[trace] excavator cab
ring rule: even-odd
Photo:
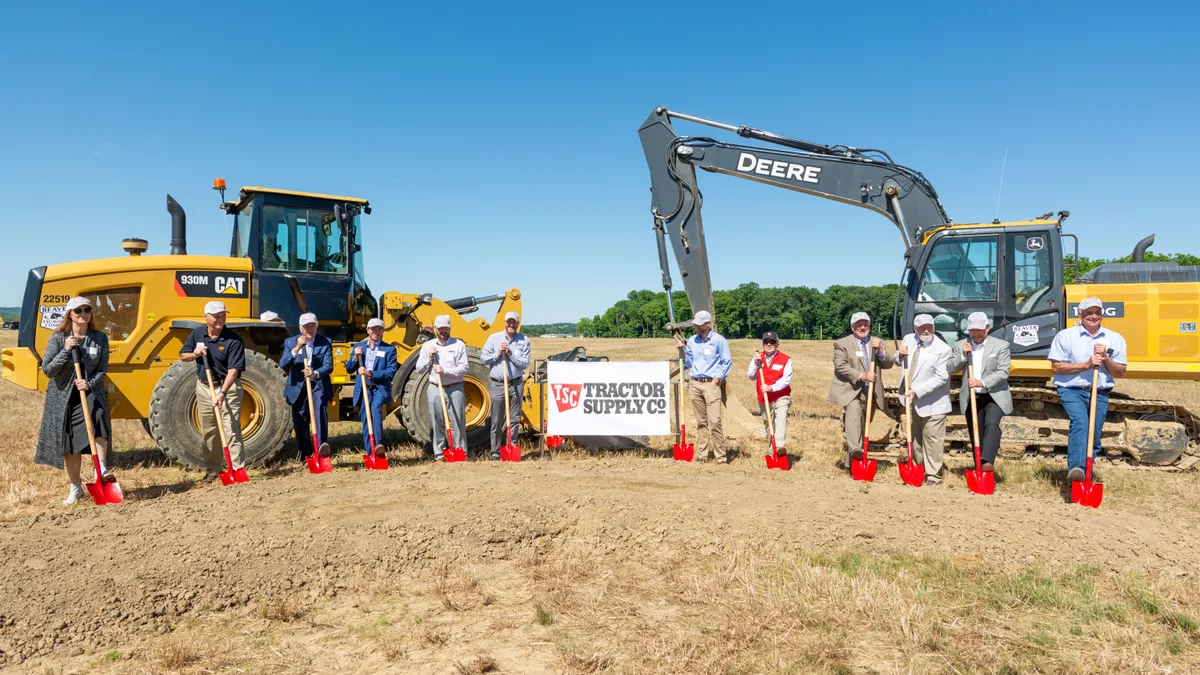
[[[362,252],[361,215],[371,213],[366,199],[243,186],[236,201],[223,202],[223,208],[234,220],[230,256],[250,258],[255,271],[251,312],[255,314],[272,310],[291,326],[303,312],[314,312],[322,321],[322,332],[335,341],[349,341],[361,336],[367,319],[378,315],[377,304],[366,283]],[[223,189],[223,182],[218,180],[214,189]],[[325,322],[340,321],[340,328]]]
[[[934,317],[936,331],[950,344],[967,336],[967,316],[980,310],[988,316],[993,334],[1010,342],[1014,356],[1045,357],[1060,326],[1066,325],[1062,314],[1064,291],[1059,261],[1063,260],[1061,226],[1059,220],[1034,220],[1021,222],[974,225],[949,225],[932,229],[924,236],[920,245],[910,250],[904,283],[906,301],[898,316],[897,334],[904,334],[917,314],[927,313]]]

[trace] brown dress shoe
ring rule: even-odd
[[[994,472],[994,467],[992,463],[984,462],[981,465],[981,470],[984,472]]]

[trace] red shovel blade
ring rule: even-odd
[[[245,483],[249,481],[248,474],[244,467],[236,470],[232,469],[232,462],[228,446],[225,446],[224,451],[227,463],[227,470],[218,474],[221,481],[224,485],[231,485],[237,483]]]
[[[510,462],[519,462],[521,458],[521,452],[519,446],[510,445],[508,446],[501,446],[500,451],[501,461]]]
[[[908,463],[897,463],[900,476],[903,483],[913,487],[919,487],[923,485],[925,479],[923,466],[910,460]]]
[[[776,455],[769,454],[765,456],[766,465],[768,469],[777,469],[785,471],[790,470],[790,462],[788,457],[786,454]]]
[[[465,454],[465,450],[461,448],[447,448],[444,452],[444,458],[447,463],[462,462],[466,460]]]
[[[561,446],[564,442],[566,438],[559,436],[546,436],[545,440],[546,446],[553,449]]]
[[[869,482],[874,480],[877,470],[877,460],[863,459],[861,460],[851,460],[851,472],[852,476],[855,480]]]
[[[318,474],[332,471],[332,465],[330,457],[321,457],[314,454],[306,457],[306,463],[309,471],[314,474]]]
[[[363,462],[365,468],[373,470],[387,470],[389,466],[388,458],[382,454],[372,454],[368,453],[363,455]]]
[[[1071,485],[1071,499],[1073,503],[1094,508],[1098,508],[1103,498],[1103,484],[1091,481],[1091,459],[1089,457],[1085,481],[1073,481]]]
[[[984,495],[990,495],[994,493],[995,489],[995,479],[994,472],[989,472],[978,469],[973,470],[967,470],[965,473],[968,489],[974,493]]]
[[[98,458],[93,454],[93,460],[96,479],[94,483],[88,483],[85,487],[96,505],[117,504],[123,502],[123,493],[115,478],[110,477],[106,479],[102,476]]]
[[[692,462],[694,458],[694,444],[690,444],[686,442],[686,426],[681,424],[681,437],[679,443],[673,445],[673,456],[676,461]]]

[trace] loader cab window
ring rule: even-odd
[[[332,211],[265,204],[262,208],[260,269],[309,273],[344,274],[348,272],[347,237],[337,225]]]
[[[254,208],[254,203],[251,201],[244,206],[234,217],[234,229],[235,235],[233,257],[250,257],[250,244],[252,233],[252,224]]]

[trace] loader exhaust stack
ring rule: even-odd
[[[187,255],[186,246],[186,215],[182,206],[168,194],[167,197],[167,209],[171,216],[171,232],[170,255]]]

